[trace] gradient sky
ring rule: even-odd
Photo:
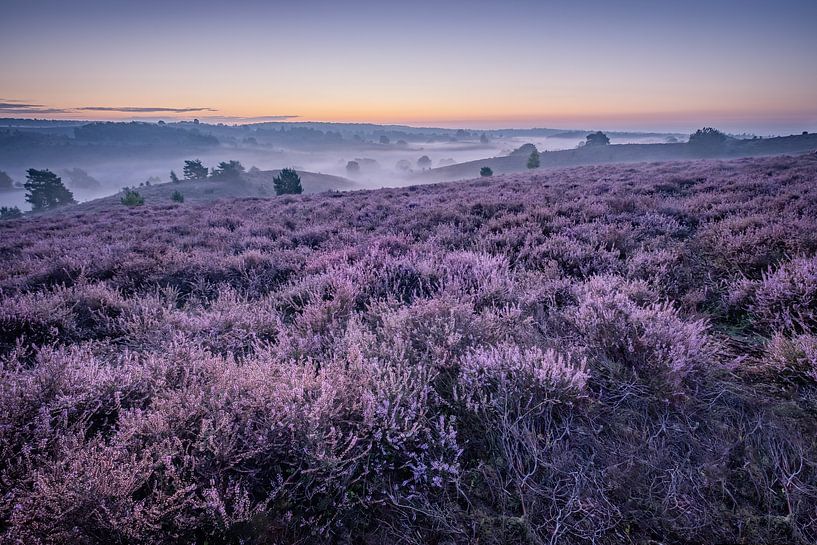
[[[484,127],[529,126],[689,130],[704,125],[766,133],[817,130],[817,0],[685,0],[559,1],[537,0],[388,1],[338,0],[183,2],[173,0],[37,1],[0,0],[0,117],[44,117],[86,119],[177,118],[224,119],[299,116],[293,119]]]

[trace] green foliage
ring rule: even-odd
[[[493,175],[493,171],[490,167],[484,166],[486,167],[481,167],[480,172],[480,176],[485,177],[489,177]]]
[[[4,206],[0,208],[0,220],[5,220],[21,218],[23,214],[17,206],[9,207]]]
[[[600,131],[595,132],[587,135],[586,140],[586,146],[601,146],[610,144],[610,140],[608,136],[604,133]]]
[[[291,194],[301,194],[303,191],[300,178],[295,169],[285,168],[280,171],[279,175],[274,178],[273,182],[276,195]]]
[[[245,169],[238,160],[232,160],[225,162],[221,161],[218,165],[218,167],[213,170],[212,177],[215,178],[225,180],[239,180],[245,171]]]
[[[182,203],[184,202],[184,197],[182,193],[178,191],[174,191],[172,195],[171,194],[171,198],[173,202]]]
[[[24,186],[26,192],[26,201],[30,203],[34,212],[51,209],[70,204],[76,204],[72,192],[65,187],[60,177],[48,170],[27,169],[27,180]]]
[[[201,160],[195,159],[197,160],[186,160],[183,169],[183,175],[186,180],[202,180],[208,178],[208,169],[202,164]]]
[[[14,188],[13,181],[11,177],[4,171],[0,171],[0,190],[10,190]]]
[[[540,156],[538,150],[534,149],[531,153],[528,159],[527,164],[527,169],[534,169],[540,167]]]
[[[170,181],[173,183],[178,183],[181,181],[180,180],[176,174],[175,171],[171,170],[170,173]]]
[[[121,203],[127,206],[133,207],[136,206],[140,206],[144,204],[144,198],[138,191],[128,188],[124,188],[124,194],[121,199]]]

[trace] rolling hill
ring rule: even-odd
[[[587,146],[575,149],[556,151],[543,151],[540,155],[540,168],[553,168],[586,165],[703,159],[744,157],[785,154],[799,154],[810,151],[817,151],[817,133],[782,137],[743,140],[733,139],[721,147],[703,149],[687,143],[659,144],[617,144],[602,146]],[[420,183],[460,180],[478,176],[481,168],[487,166],[496,174],[526,171],[528,155],[512,155],[489,158],[436,168],[416,173],[413,177]]]
[[[817,155],[545,169],[448,184],[278,197],[171,204],[159,186],[146,188],[146,204],[130,209],[111,199],[0,223],[0,541],[7,543],[202,543],[529,544],[781,543],[809,545],[817,539]]]

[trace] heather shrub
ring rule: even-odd
[[[749,310],[756,318],[756,323],[769,331],[783,330],[790,331],[808,331],[817,326],[817,259],[813,258],[797,258],[785,263],[774,271],[764,274],[761,280],[757,283]]]
[[[609,277],[596,277],[586,284],[576,309],[569,314],[587,352],[590,363],[590,376],[601,381],[626,379],[630,375],[638,380],[668,388],[668,393],[680,393],[685,377],[714,365],[717,360],[717,345],[710,337],[706,322],[699,320],[684,320],[673,306],[667,303],[638,304],[639,294],[619,280]]]
[[[567,543],[781,543],[802,545],[817,542],[817,453],[814,290],[817,243],[814,158],[787,157],[541,170],[464,182],[337,194],[230,200],[182,207],[159,203],[134,213],[112,201],[96,201],[0,225],[0,539],[10,543]],[[207,168],[192,160],[184,176],[196,178]]]
[[[776,334],[769,343],[767,350],[767,362],[771,371],[776,377],[797,382],[804,382],[813,386],[817,386],[817,336],[810,334],[801,334],[791,337],[787,337],[781,334]]]
[[[537,347],[525,349],[515,345],[501,345],[495,348],[478,349],[463,357],[459,368],[458,397],[468,410],[480,413],[484,411],[505,411],[512,406],[516,417],[522,416],[544,402],[568,400],[586,395],[585,388],[587,378],[584,361],[578,358],[575,362],[551,349],[542,350]]]

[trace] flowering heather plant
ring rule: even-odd
[[[156,201],[132,208],[96,201],[0,225],[0,541],[11,543],[568,543],[813,543],[817,541],[817,455],[815,331],[817,327],[817,156],[572,168],[506,175],[453,184],[186,204]]]

